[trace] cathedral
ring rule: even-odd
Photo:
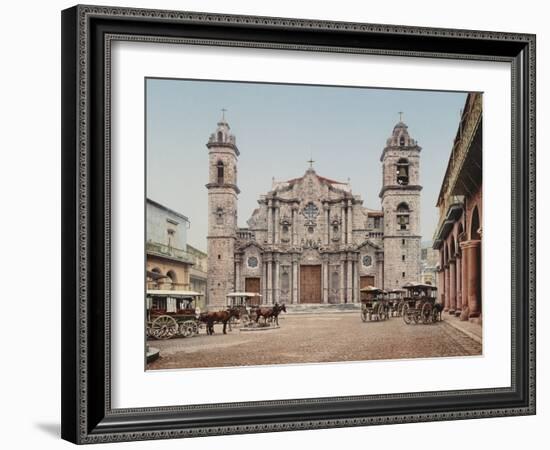
[[[421,147],[409,135],[407,125],[400,120],[395,126],[380,156],[383,175],[380,193],[381,209],[371,209],[363,205],[361,196],[353,193],[350,184],[321,176],[311,165],[301,177],[283,181],[274,181],[271,190],[258,198],[258,206],[247,221],[248,227],[238,228],[238,166],[239,150],[226,119],[222,117],[206,145],[209,152],[208,211],[208,270],[207,305],[213,309],[226,306],[226,295],[231,292],[255,292],[261,294],[261,303],[309,304],[313,303],[336,304],[360,302],[360,288],[371,285],[389,290],[399,288],[409,281],[420,281],[421,259],[419,164]]]

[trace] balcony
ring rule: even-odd
[[[255,236],[254,232],[253,232],[248,229],[241,229],[237,230],[237,238],[241,240],[251,241],[255,241]]]
[[[433,243],[433,248],[438,250],[454,225],[455,222],[460,216],[464,207],[464,196],[460,195],[447,196],[444,201],[440,206],[440,218],[434,234]]]
[[[173,283],[168,279],[166,282],[165,279],[155,281],[149,280],[147,282],[147,289],[154,290],[172,290],[176,291],[189,290],[190,287],[189,283]]]
[[[194,257],[189,253],[183,250],[179,249],[163,244],[148,241],[146,244],[146,253],[148,254],[165,257],[189,264],[194,264]]]

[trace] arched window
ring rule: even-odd
[[[400,158],[397,163],[397,168],[396,172],[397,176],[397,184],[402,185],[408,185],[409,183],[409,163],[407,159],[405,158]]]
[[[455,257],[456,253],[455,243],[454,236],[451,236],[451,239],[449,245],[449,255],[450,259],[453,259]]]
[[[219,225],[223,225],[224,223],[224,211],[222,207],[218,207],[216,210],[216,223]]]
[[[218,131],[217,136],[218,143],[219,142],[223,142],[223,135],[222,131]]]
[[[480,226],[480,222],[478,208],[477,206],[473,209],[470,228],[470,239],[474,240],[478,240],[482,238],[479,232]]]
[[[400,138],[400,146],[404,146],[405,144],[405,137],[402,135]]]
[[[224,184],[224,165],[222,161],[218,161],[217,166],[217,183],[220,184]]]
[[[408,230],[409,226],[409,208],[407,204],[403,202],[398,205],[397,210],[397,225],[399,230]]]

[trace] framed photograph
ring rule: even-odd
[[[62,185],[63,189],[62,346],[62,437],[77,444],[535,414],[535,35],[91,6],[76,6],[62,12]]]

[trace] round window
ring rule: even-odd
[[[250,268],[254,268],[258,266],[258,259],[255,257],[253,256],[248,258],[247,263]]]

